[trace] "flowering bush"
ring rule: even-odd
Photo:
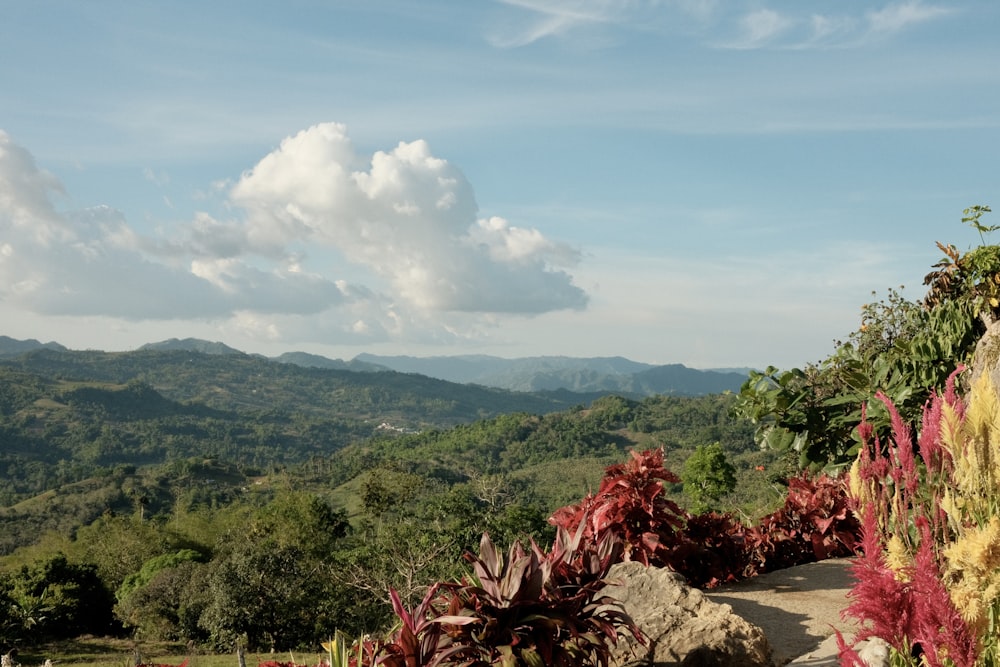
[[[966,407],[955,391],[953,374],[943,394],[934,396],[924,411],[921,430],[917,443],[890,401],[881,396],[892,417],[892,440],[883,447],[864,420],[858,429],[864,446],[850,473],[851,496],[863,518],[862,556],[854,564],[855,583],[847,613],[860,621],[863,629],[856,640],[878,637],[890,644],[894,665],[994,666],[1000,664],[997,625],[1000,615],[1000,452],[1000,403],[987,373],[972,387]],[[842,662],[846,665],[864,666],[853,647],[840,637]]]

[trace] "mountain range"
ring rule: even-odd
[[[585,393],[601,392],[640,396],[659,394],[698,395],[737,391],[747,378],[748,371],[713,371],[692,369],[680,364],[654,365],[633,361],[620,356],[612,357],[579,358],[558,356],[546,356],[509,359],[484,355],[439,356],[434,357],[387,356],[362,353],[354,360],[393,369],[398,372],[416,373],[464,384],[475,384],[524,392],[566,390]]]
[[[690,396],[739,391],[750,369],[697,370],[678,364],[654,365],[633,361],[620,356],[587,358],[545,356],[510,359],[486,355],[465,355],[422,357],[404,356],[385,356],[363,353],[348,361],[302,352],[288,352],[268,360],[302,367],[363,372],[393,371],[401,373],[416,374],[460,384],[470,384],[521,392],[557,391],[562,390],[583,393],[613,393],[636,397],[660,394]],[[191,338],[181,339],[173,338],[141,346],[140,351],[187,351],[213,355],[240,355],[244,353],[223,343]],[[16,356],[38,349],[66,351],[65,347],[55,342],[42,343],[36,340],[17,340],[0,334],[0,357]]]

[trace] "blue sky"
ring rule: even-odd
[[[426,356],[456,354],[614,356],[697,367],[798,366],[823,358],[858,325],[860,305],[900,284],[911,299],[923,296],[922,278],[939,258],[936,240],[970,248],[979,238],[959,222],[963,207],[996,202],[1000,132],[1000,5],[986,1],[817,2],[620,0],[181,2],[37,2],[5,2],[0,45],[0,334],[60,342],[70,347],[120,350],[171,337],[201,337],[270,356],[294,349],[348,359],[361,352]]]

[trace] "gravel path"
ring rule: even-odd
[[[850,639],[856,626],[841,619],[841,611],[848,605],[847,594],[853,584],[849,559],[831,559],[766,574],[742,582],[704,591],[709,598],[718,603],[730,605],[736,614],[761,628],[773,648],[775,664],[782,665],[794,660],[796,664],[811,665],[837,665],[836,660],[830,661],[836,654],[836,645],[831,638],[836,627]]]

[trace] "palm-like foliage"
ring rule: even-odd
[[[477,621],[453,628],[453,641],[468,648],[466,665],[566,665],[608,665],[609,644],[616,641],[619,628],[629,629],[638,639],[637,629],[615,600],[602,594],[608,570],[620,557],[620,542],[610,537],[598,543],[582,541],[582,530],[574,535],[560,530],[551,550],[545,552],[533,543],[527,549],[517,541],[509,548],[506,559],[485,534],[482,539],[478,556],[466,555],[474,569],[474,581],[453,588],[454,600]]]
[[[454,584],[440,584],[431,588],[415,609],[407,610],[396,593],[391,591],[392,606],[401,624],[388,642],[365,642],[352,664],[397,667],[433,667],[446,664],[479,667],[498,664],[504,667],[579,666],[605,667],[620,629],[625,629],[641,640],[641,635],[615,599],[603,595],[608,569],[620,559],[620,543],[609,537],[600,542],[582,541],[582,530],[571,536],[562,530],[549,552],[532,543],[527,548],[515,541],[505,556],[484,533],[478,555],[465,555],[473,570],[470,578]]]

